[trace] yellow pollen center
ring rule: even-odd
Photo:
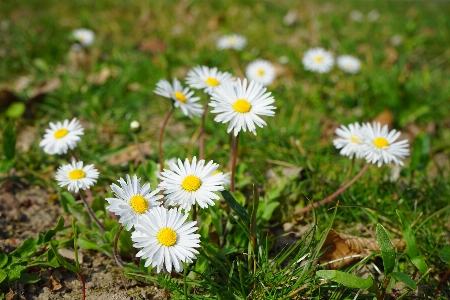
[[[205,81],[208,85],[213,86],[217,86],[221,83],[218,80],[214,78],[208,77]]]
[[[262,76],[263,75],[265,74],[265,71],[261,69],[258,70],[258,75]]]
[[[189,176],[185,177],[181,185],[183,189],[190,192],[195,191],[199,189],[202,183],[200,179],[197,176],[193,175],[187,175]]]
[[[176,91],[175,94],[176,99],[180,101],[181,102],[186,103],[187,100],[185,96],[182,92]]]
[[[177,240],[177,235],[175,231],[173,229],[165,227],[160,230],[157,235],[157,238],[160,243],[161,244],[168,247],[175,245],[175,244]]]
[[[315,61],[319,63],[323,61],[323,57],[321,56],[316,56],[315,59]]]
[[[354,135],[350,137],[350,141],[356,144],[360,144],[364,141],[362,139]]]
[[[233,105],[234,110],[240,113],[247,113],[249,112],[251,108],[251,104],[246,100],[242,99],[238,99]]]
[[[148,202],[144,197],[138,194],[131,198],[130,203],[134,211],[140,214],[142,214],[147,211],[149,207]]]
[[[59,130],[55,131],[54,136],[57,140],[58,139],[62,138],[68,134],[68,130],[64,128],[60,129],[57,129]]]
[[[389,142],[384,138],[383,137],[380,137],[376,138],[373,142],[374,145],[379,148],[383,148],[389,146]]]
[[[72,180],[78,180],[84,178],[85,178],[85,172],[81,169],[76,169],[69,172],[68,177]]]

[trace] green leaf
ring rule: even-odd
[[[66,191],[64,191],[60,193],[60,197],[61,205],[66,213],[70,213],[68,206],[74,206],[75,204],[75,200],[74,196],[70,193]]]
[[[428,267],[425,261],[423,256],[421,255],[418,256],[410,258],[411,261],[414,266],[422,273],[426,273],[428,269]]]
[[[376,232],[376,236],[382,255],[383,263],[386,276],[387,275],[388,275],[394,270],[395,264],[395,251],[394,247],[389,238],[385,229],[381,224],[377,224]]]
[[[8,255],[4,253],[1,253],[0,256],[0,268],[2,268],[7,264],[8,260]]]
[[[320,277],[336,282],[345,286],[352,288],[356,288],[364,290],[368,290],[373,284],[373,280],[370,276],[365,279],[361,278],[357,276],[340,271],[332,270],[320,270],[315,273]]]
[[[56,234],[57,232],[62,230],[63,228],[64,230],[64,217],[61,216],[58,220],[57,225],[53,228],[49,230],[43,235],[42,240],[39,237],[38,245],[42,245],[49,242]]]
[[[37,245],[37,241],[33,238],[29,237],[31,238],[26,239],[21,246],[12,252],[11,251],[11,255],[16,257],[20,257],[20,260],[24,261],[28,260],[28,258],[32,257],[36,252]]]
[[[390,276],[401,282],[402,282],[411,289],[414,290],[417,288],[417,285],[415,281],[410,278],[407,274],[400,272],[393,272],[388,276]]]
[[[89,250],[93,250],[102,251],[102,248],[97,243],[93,242],[84,236],[80,235],[78,238],[78,246],[83,249]]]
[[[225,190],[221,191],[221,193],[225,200],[236,213],[240,219],[241,219],[247,224],[250,222],[249,217],[246,211],[243,206],[241,206],[231,194],[231,193]]]
[[[16,119],[21,117],[24,113],[26,109],[26,105],[22,102],[13,102],[7,109],[5,115],[6,113],[6,116],[12,119]]]
[[[6,269],[9,279],[10,282],[14,281],[20,278],[22,272],[27,269],[27,265],[17,264],[13,266],[10,266],[12,267]]]
[[[448,264],[449,262],[450,264],[450,245],[446,245],[440,250],[439,251],[439,256],[442,261]]]
[[[24,284],[28,284],[37,282],[41,279],[38,275],[31,273],[22,273],[18,281],[19,282]]]
[[[58,242],[53,240],[49,243],[49,244],[55,255],[59,263],[63,266],[70,271],[77,273],[78,271],[78,269],[65,260],[65,258],[58,252],[57,247]]]
[[[5,157],[10,160],[14,159],[15,151],[15,147],[17,139],[16,129],[13,122],[8,122],[4,128],[2,133],[3,141],[2,140],[3,145],[3,149]]]
[[[266,221],[270,221],[271,218],[274,211],[280,204],[279,202],[272,202],[270,203],[261,205],[258,210],[259,215],[259,219],[262,220]]]
[[[119,237],[119,241],[118,250],[124,255],[131,257],[134,252],[133,243],[131,239],[131,232],[123,229]]]
[[[0,283],[2,283],[7,277],[8,276],[6,272],[5,271],[0,269]]]
[[[430,159],[430,138],[428,133],[419,133],[414,140],[411,155],[410,169],[414,170],[424,170]]]
[[[15,160],[11,159],[0,159],[0,173],[4,173],[2,174],[8,173],[13,166],[14,166]]]

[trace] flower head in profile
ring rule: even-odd
[[[116,198],[106,198],[106,200],[109,204],[109,206],[105,208],[119,216],[120,216],[119,223],[126,227],[126,230],[130,230],[135,224],[139,223],[142,216],[146,214],[152,209],[160,205],[159,200],[164,197],[158,194],[160,189],[151,190],[150,184],[146,183],[141,187],[139,179],[135,174],[131,180],[130,175],[126,175],[126,182],[122,177],[118,181],[120,186],[113,184],[110,186],[115,195]]]
[[[187,213],[191,208],[196,202],[202,209],[215,204],[213,200],[218,200],[219,196],[215,192],[224,190],[223,184],[225,177],[224,173],[212,174],[218,169],[218,164],[209,161],[205,166],[205,160],[197,161],[195,156],[190,164],[189,159],[185,159],[184,164],[179,158],[177,163],[170,163],[170,170],[164,170],[161,175],[161,182],[158,187],[163,189],[166,196],[165,206],[173,206],[177,205]]]
[[[246,76],[249,80],[253,80],[260,83],[265,86],[269,85],[274,81],[275,77],[275,69],[269,61],[261,59],[257,59],[248,64],[245,72]]]
[[[64,165],[60,167],[57,171],[56,175],[56,179],[60,187],[68,186],[68,190],[71,191],[78,192],[80,189],[85,190],[94,184],[97,180],[99,176],[99,173],[97,169],[95,169],[93,164],[84,166],[82,161],[72,161],[71,164]]]
[[[84,128],[80,125],[78,120],[75,118],[70,121],[66,119],[62,123],[58,121],[56,124],[49,122],[50,129],[46,129],[46,133],[44,134],[44,138],[39,144],[47,154],[63,154],[67,153],[68,149],[72,150],[76,147],[77,143],[81,141],[80,136],[84,134]]]
[[[326,73],[330,72],[334,64],[334,59],[332,54],[322,48],[314,48],[307,50],[304,54],[302,61],[305,69],[311,71],[321,73]]]
[[[335,132],[339,137],[332,142],[337,149],[341,149],[339,154],[352,158],[354,157],[359,158],[363,157],[362,149],[364,148],[364,141],[362,133],[364,129],[360,124],[356,122],[356,123],[347,125],[349,127],[342,125],[338,128],[337,128]]]
[[[358,73],[361,67],[361,62],[356,58],[352,56],[348,55],[342,55],[337,57],[337,61],[336,61],[338,68],[339,68],[344,71],[351,74],[355,74]]]
[[[231,35],[226,35],[219,38],[217,42],[217,46],[218,50],[230,49],[241,50],[246,46],[247,42],[247,40],[244,36],[236,34],[229,34]]]
[[[213,90],[220,86],[223,83],[231,79],[232,77],[231,73],[218,71],[217,67],[211,68],[204,66],[196,66],[187,73],[186,82],[193,88],[199,89],[203,89],[205,93],[211,94]]]
[[[73,30],[72,35],[76,42],[82,45],[82,46],[87,47],[94,43],[95,37],[95,35],[93,31],[89,29],[81,28],[79,29],[77,29]]]
[[[266,88],[259,83],[252,81],[247,85],[247,78],[242,81],[239,79],[234,82],[228,82],[214,91],[209,105],[213,108],[212,113],[216,113],[215,121],[225,123],[229,122],[227,133],[233,130],[236,137],[240,131],[249,131],[256,135],[256,125],[262,127],[267,124],[258,115],[270,116],[274,116],[276,107],[272,105],[275,101],[270,92],[265,94]]]
[[[190,118],[194,116],[200,117],[203,113],[203,108],[201,104],[196,103],[201,97],[193,97],[194,92],[189,90],[189,88],[183,88],[181,84],[176,77],[173,79],[173,83],[171,86],[170,82],[164,79],[158,80],[157,87],[154,92],[155,93],[164,97],[172,99],[176,108],[180,107],[184,114]]]
[[[365,129],[362,133],[364,140],[364,147],[362,150],[363,154],[368,162],[375,164],[376,163],[380,168],[383,163],[389,164],[393,162],[397,165],[403,165],[402,159],[409,154],[409,149],[408,140],[396,141],[401,134],[395,130],[388,131],[387,125],[381,126],[381,124],[377,122],[372,125],[368,122],[365,126]]]
[[[195,227],[196,222],[192,221],[186,222],[188,215],[184,215],[176,208],[168,210],[163,207],[156,207],[147,214],[143,215],[139,223],[135,224],[135,230],[131,236],[134,247],[140,249],[136,256],[146,260],[145,267],[151,266],[157,268],[157,274],[161,271],[163,267],[170,273],[173,267],[178,273],[183,270],[183,262],[191,264],[199,252],[195,248],[200,248],[200,235],[194,233],[199,227]]]

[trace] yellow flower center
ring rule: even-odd
[[[205,81],[208,85],[213,86],[217,86],[221,83],[216,79],[211,77],[208,77]]]
[[[236,42],[236,38],[233,36],[229,37],[228,38],[228,42],[231,44],[235,44]]]
[[[262,76],[263,74],[264,76],[265,72],[263,69],[259,69],[258,71],[258,75]]]
[[[251,104],[246,100],[242,99],[238,99],[233,105],[234,110],[240,113],[247,113],[249,112],[251,108]]]
[[[131,198],[130,203],[134,211],[140,214],[142,214],[147,211],[149,207],[148,202],[144,197],[138,194]]]
[[[379,148],[383,148],[389,146],[389,142],[384,138],[383,137],[380,137],[376,138],[373,142],[374,145]]]
[[[165,227],[160,230],[157,235],[157,238],[160,243],[161,244],[168,247],[175,245],[175,244],[177,240],[177,235],[175,231],[173,229]]]
[[[58,129],[54,134],[54,138],[59,139],[65,137],[68,133],[69,131],[67,129],[63,128],[62,129]]]
[[[360,144],[364,141],[362,139],[354,135],[350,137],[350,141],[356,144]]]
[[[175,94],[176,99],[180,101],[181,102],[186,103],[187,100],[185,96],[182,92],[176,91]]]
[[[78,180],[84,178],[85,178],[85,172],[81,169],[76,169],[69,172],[68,177],[72,180]]]
[[[190,192],[195,191],[199,189],[202,183],[200,179],[196,176],[194,175],[190,175],[186,177],[185,177],[181,185],[183,189]]]
[[[315,61],[319,63],[323,61],[323,57],[321,56],[316,56],[315,59]]]

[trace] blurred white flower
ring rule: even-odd
[[[359,158],[363,157],[362,150],[364,146],[364,141],[362,133],[364,129],[359,123],[355,122],[354,124],[349,124],[348,128],[342,124],[339,128],[337,128],[335,132],[339,137],[332,142],[337,149],[341,149],[339,154],[352,158],[354,157]]]
[[[212,94],[213,90],[220,86],[222,83],[232,79],[231,73],[218,71],[217,67],[211,68],[204,66],[197,66],[192,69],[187,73],[186,82],[193,88],[199,89],[203,89],[205,93]]]
[[[326,73],[330,72],[334,64],[334,59],[332,54],[322,48],[311,48],[305,52],[302,61],[303,65],[306,70],[312,71],[320,73]]]
[[[356,58],[352,56],[348,55],[342,55],[337,58],[337,67],[344,71],[351,74],[355,74],[358,73],[361,67],[361,62]]]
[[[81,28],[79,29],[77,29],[73,30],[72,35],[77,42],[83,46],[86,47],[90,46],[94,42],[95,38],[95,35],[93,31],[89,29]]]
[[[364,18],[364,14],[361,12],[357,10],[352,10],[350,13],[350,19],[357,22],[362,22]]]
[[[257,59],[248,64],[245,72],[246,76],[249,80],[253,80],[260,83],[265,86],[269,85],[274,81],[275,77],[275,69],[269,61],[261,59]]]
[[[379,17],[380,15],[377,10],[371,10],[367,15],[367,17],[368,21],[372,22],[376,21]]]
[[[77,143],[81,141],[80,136],[84,134],[84,128],[80,125],[78,120],[75,118],[70,121],[66,119],[62,123],[59,121],[55,124],[51,122],[49,123],[50,129],[46,129],[43,140],[39,144],[47,154],[66,154],[68,149],[72,150],[76,147]]]
[[[218,50],[230,49],[241,50],[246,46],[247,42],[247,40],[244,36],[236,34],[229,34],[231,35],[226,35],[219,38],[217,42],[217,46]]]
[[[401,44],[403,42],[403,38],[402,36],[397,34],[397,35],[392,36],[390,40],[390,42],[393,46],[397,46]]]

